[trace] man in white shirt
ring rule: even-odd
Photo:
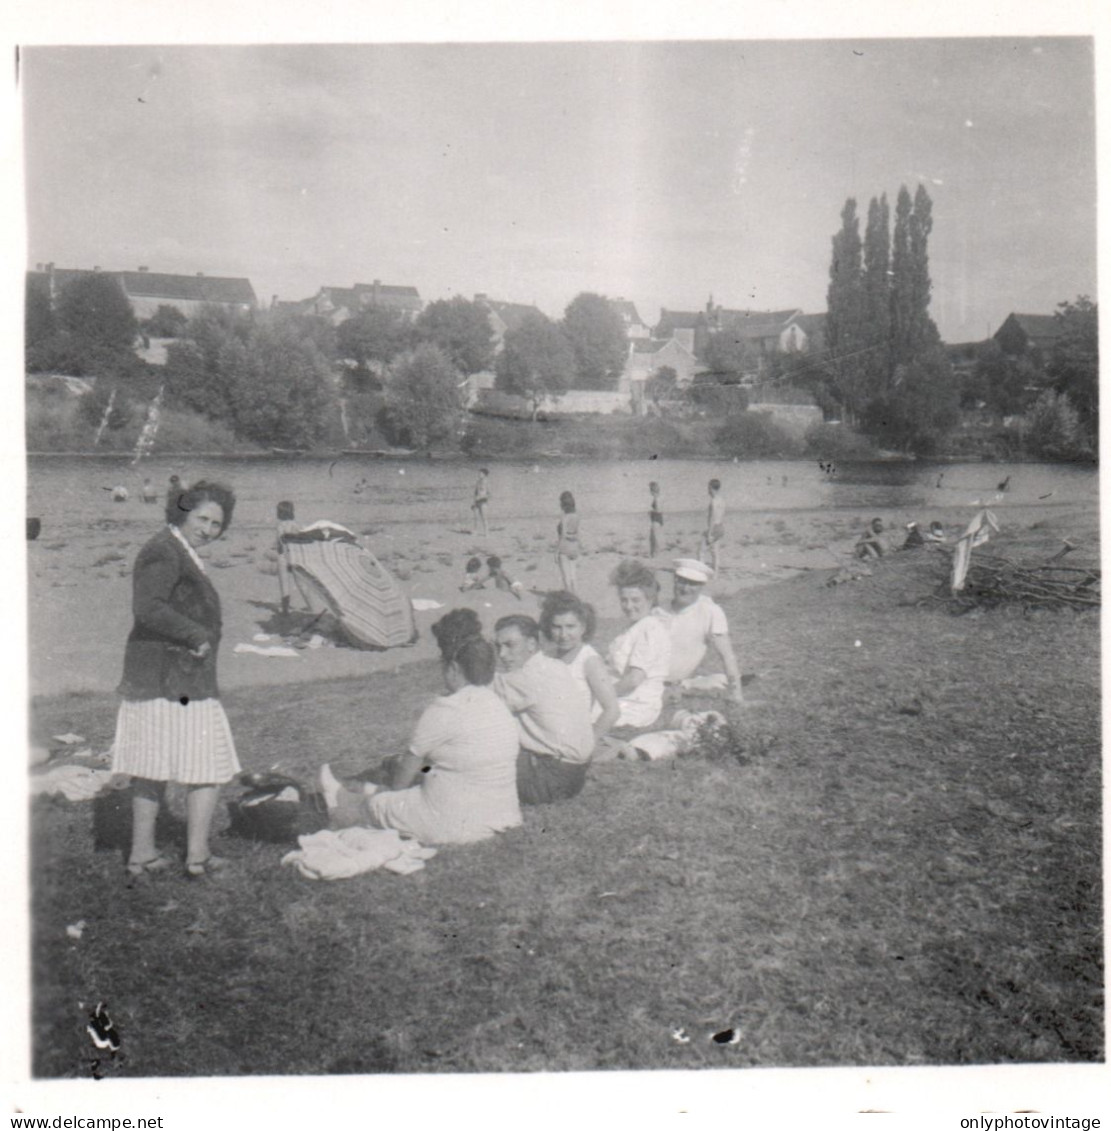
[[[703,661],[708,648],[712,646],[722,660],[731,698],[737,703],[743,702],[741,676],[730,638],[725,613],[703,590],[713,574],[707,565],[695,559],[676,559],[674,566],[674,585],[669,624],[671,635],[671,663],[668,680],[672,684],[682,684],[690,679]]]
[[[494,639],[500,669],[492,685],[517,720],[521,748],[517,766],[518,796],[522,804],[541,804],[570,798],[582,791],[595,740],[589,711],[568,665],[541,652],[539,626],[532,617],[511,614],[496,621]]]

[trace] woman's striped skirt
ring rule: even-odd
[[[112,772],[153,780],[195,785],[222,784],[232,779],[241,770],[227,717],[218,698],[191,700],[183,706],[178,700],[159,699],[123,700],[119,708],[112,762]]]

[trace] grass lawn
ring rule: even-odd
[[[128,883],[119,849],[95,848],[93,805],[38,801],[33,805],[33,1072],[40,1077],[89,1076],[94,1051],[85,1032],[86,1010],[104,1000],[122,1037],[121,1055],[98,1066],[104,1075],[310,1074],[1097,1061],[1104,1057],[1101,876],[1099,614],[1003,608],[963,616],[903,601],[921,595],[921,568],[895,563],[869,578],[827,589],[823,572],[742,594],[726,604],[745,672],[759,673],[741,726],[743,757],[597,766],[576,802],[527,812],[525,827],[478,846],[444,849],[415,876],[376,873],[334,884],[312,883],[277,865],[283,849],[222,838],[216,844],[236,864],[232,875],[195,885],[174,874]],[[423,703],[439,689],[436,665],[426,662],[366,679],[243,690],[225,698],[245,766],[309,775],[326,758],[350,772],[401,747]],[[67,696],[34,703],[34,727],[46,735],[74,729],[102,748],[110,740],[116,704],[105,696]],[[1071,528],[1065,516],[997,552],[1052,551]],[[84,918],[80,940],[64,928]]]

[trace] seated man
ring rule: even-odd
[[[733,701],[743,702],[741,676],[729,634],[725,613],[703,590],[713,573],[708,566],[694,559],[676,559],[674,567],[674,585],[669,624],[671,639],[671,661],[668,679],[669,684],[679,684],[691,677],[700,665],[706,654],[711,645],[720,657]]]
[[[858,540],[854,548],[855,556],[862,559],[878,558],[884,556],[888,549],[888,544],[884,532],[884,525],[881,518],[875,517]]]
[[[568,665],[540,652],[540,630],[536,620],[522,614],[500,618],[495,625],[495,646],[501,671],[495,676],[493,688],[516,718],[520,748],[517,765],[517,791],[522,804],[542,804],[573,797],[582,790],[595,739],[589,711]]]

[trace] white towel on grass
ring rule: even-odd
[[[422,869],[426,860],[437,854],[435,848],[425,847],[413,840],[402,840],[398,831],[353,827],[338,831],[325,830],[298,838],[299,847],[282,858],[281,864],[295,866],[302,876],[310,879],[333,880],[348,878],[380,868],[401,874],[407,874]]]

